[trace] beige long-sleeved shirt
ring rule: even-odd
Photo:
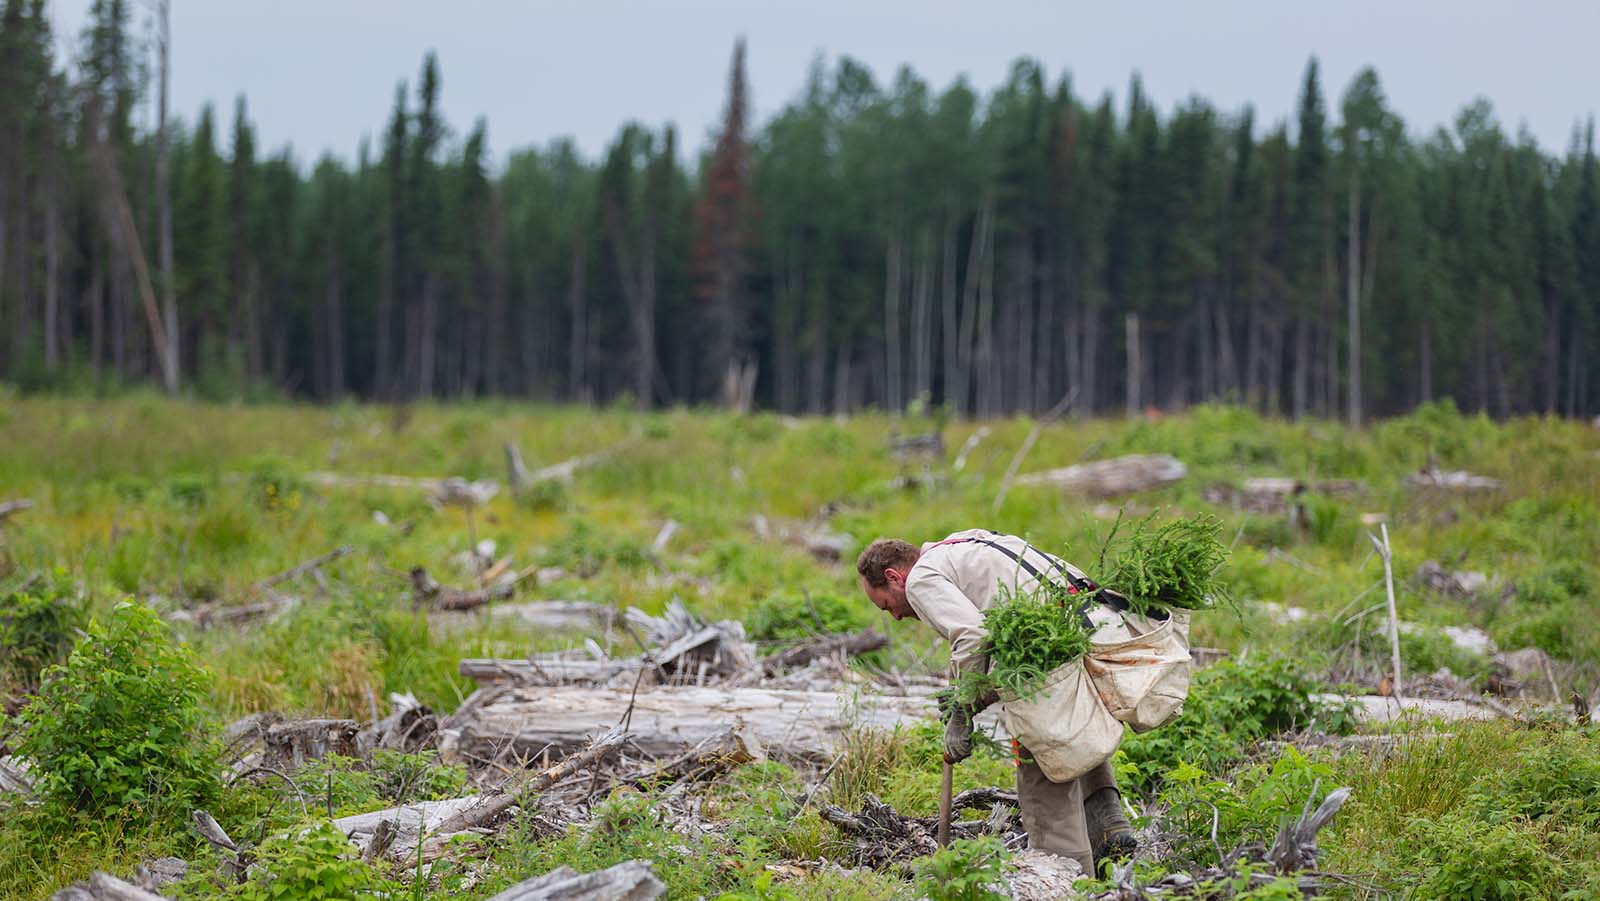
[[[980,649],[987,633],[983,626],[983,611],[995,604],[1002,585],[1014,592],[1034,591],[1039,581],[1016,561],[994,547],[975,541],[948,543],[957,539],[980,538],[999,544],[1028,562],[1040,575],[1059,581],[1058,561],[1077,578],[1085,578],[1080,570],[1028,544],[1021,538],[980,529],[955,532],[943,541],[923,544],[920,557],[907,576],[905,597],[919,618],[951,643],[951,664],[956,671],[987,671],[988,661]],[[1090,612],[1091,619],[1098,621],[1101,607],[1097,604]]]

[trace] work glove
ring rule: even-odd
[[[952,764],[958,763],[972,754],[972,719],[965,705],[955,704],[951,708],[946,724],[943,743],[943,754],[945,762]]]

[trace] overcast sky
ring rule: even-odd
[[[1389,99],[1415,136],[1449,124],[1465,101],[1488,96],[1508,132],[1525,125],[1549,152],[1565,152],[1575,123],[1595,114],[1600,98],[1600,3],[1493,0],[1236,0],[1113,3],[832,0],[780,3],[769,0],[565,0],[561,2],[494,0],[173,0],[172,106],[190,122],[207,101],[229,122],[234,96],[245,94],[263,146],[293,145],[302,165],[327,150],[352,159],[362,135],[380,135],[398,80],[414,81],[423,54],[431,47],[440,56],[443,109],[458,137],[481,115],[487,117],[493,155],[570,134],[594,157],[627,119],[678,124],[682,144],[698,149],[721,114],[733,38],[747,37],[750,92],[758,124],[798,93],[815,54],[855,56],[887,83],[904,63],[940,89],[964,72],[983,95],[1000,84],[1014,59],[1027,54],[1042,61],[1051,80],[1069,70],[1080,96],[1113,91],[1121,108],[1131,72],[1140,71],[1148,93],[1164,112],[1194,93],[1230,113],[1253,103],[1259,128],[1291,115],[1307,57],[1319,56],[1332,119],[1345,85],[1362,65],[1376,66]],[[59,39],[74,46],[92,0],[51,0]],[[131,0],[140,31],[153,0]]]

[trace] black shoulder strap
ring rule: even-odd
[[[1034,550],[1049,561],[1053,567],[1067,579],[1070,592],[1086,594],[1077,610],[1078,615],[1085,629],[1092,632],[1094,627],[1088,613],[1089,606],[1094,603],[1096,586],[1087,579],[1081,579],[1072,574],[1061,561],[1025,543],[1024,554],[1028,550]],[[1038,582],[1050,581],[1035,567],[1017,553],[993,540],[984,538],[973,537],[966,540],[982,544],[1000,552],[1016,562]]]

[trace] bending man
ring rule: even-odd
[[[988,661],[981,648],[986,635],[982,612],[992,605],[1002,584],[1017,591],[1031,591],[1043,577],[1062,582],[1088,582],[1081,572],[1017,537],[976,529],[954,533],[946,539],[917,547],[898,539],[877,539],[861,553],[856,564],[865,593],[879,609],[899,620],[907,617],[925,622],[951,643],[952,677],[966,671],[987,672]],[[1137,844],[1125,815],[1109,761],[1069,783],[1052,783],[1021,748],[1017,784],[1022,820],[1031,846],[1077,860],[1092,876],[1096,859],[1123,856],[1133,851]],[[990,696],[972,710],[955,705],[947,720],[944,744],[945,759],[956,763],[972,753],[972,716],[997,699]],[[1094,610],[1091,619],[1116,615],[1108,611]]]

